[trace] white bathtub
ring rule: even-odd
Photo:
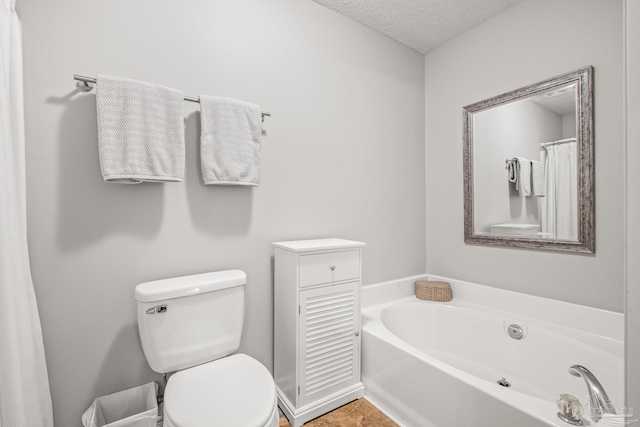
[[[584,379],[571,376],[567,371],[571,365],[580,364],[592,370],[614,402],[624,404],[623,318],[621,314],[525,295],[484,286],[431,276],[431,280],[448,280],[452,285],[455,299],[448,304],[421,301],[412,296],[414,278],[363,288],[362,343],[362,374],[368,398],[395,419],[408,427],[508,427],[569,426],[557,418],[556,398],[562,393],[572,394],[584,402],[589,399]],[[525,336],[519,341],[508,336],[507,327],[513,323],[520,325],[525,331]],[[508,388],[496,384],[503,377],[512,385]],[[585,407],[585,421],[590,415],[589,408]],[[587,420],[586,426],[597,425]]]

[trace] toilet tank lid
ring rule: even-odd
[[[135,297],[138,302],[150,302],[175,298],[190,296],[197,294],[214,291],[246,284],[246,273],[240,270],[226,270],[171,278],[145,282],[137,285],[135,289]]]

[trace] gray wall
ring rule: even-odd
[[[576,137],[577,130],[576,127],[576,113],[570,113],[562,115],[562,137],[563,139],[567,138]]]
[[[622,120],[622,2],[590,0],[528,0],[449,42],[426,56],[426,166],[427,200],[430,207],[427,211],[427,268],[429,273],[454,277],[521,292],[616,311],[623,310],[623,232],[624,192]],[[595,66],[596,221],[596,255],[584,255],[464,245],[463,232],[462,106],[589,65]]]
[[[308,1],[290,0],[85,1],[33,0],[19,2],[24,34],[29,239],[34,280],[39,304],[51,381],[56,426],[80,426],[80,415],[94,397],[160,378],[148,368],[139,345],[133,289],[141,281],[236,267],[248,273],[246,323],[241,349],[272,368],[272,241],[309,238],[340,237],[366,242],[363,271],[365,285],[425,272],[424,55]],[[204,186],[201,181],[198,159],[199,121],[196,104],[185,104],[187,161],[184,183],[125,185],[103,183],[97,156],[95,96],[74,91],[73,73],[95,76],[99,73],[125,76],[178,88],[190,95],[209,94],[255,102],[274,115],[265,121],[262,182],[258,189]]]
[[[637,166],[640,161],[640,123],[637,119],[640,115],[640,83],[637,77],[640,73],[640,4],[633,0],[625,0],[625,56],[626,60],[625,79],[625,97],[626,163],[627,167],[626,184],[626,287],[625,315],[626,325],[626,391],[627,407],[634,408],[635,415],[640,413],[640,346],[640,261],[640,202],[640,170]]]

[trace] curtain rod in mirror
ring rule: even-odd
[[[540,144],[542,148],[545,148],[549,146],[557,145],[566,143],[573,142],[577,141],[578,140],[574,137],[570,138],[555,141],[542,143]]]

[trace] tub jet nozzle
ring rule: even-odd
[[[511,384],[504,378],[501,379],[496,382],[501,386],[506,387],[511,387]]]

